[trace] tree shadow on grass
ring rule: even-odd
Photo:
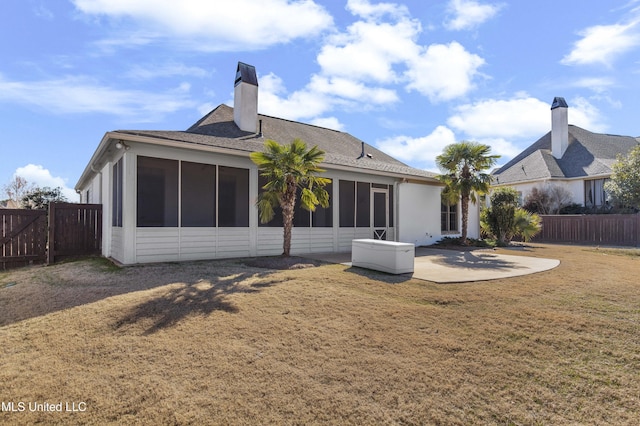
[[[457,267],[469,269],[491,269],[495,270],[514,269],[522,269],[523,267],[517,263],[505,259],[495,254],[484,252],[468,252],[451,252],[444,256],[435,255],[430,259],[432,263],[452,267]]]
[[[353,273],[369,279],[389,284],[398,284],[403,283],[412,279],[412,273],[398,274],[392,274],[380,271],[364,268],[351,266],[344,271],[348,272]]]
[[[286,280],[284,279],[262,280],[271,273],[241,273],[227,277],[217,277],[207,280],[200,280],[196,282],[175,284],[165,293],[144,302],[134,307],[122,318],[114,324],[114,329],[120,329],[135,324],[142,323],[147,327],[143,334],[148,335],[169,327],[174,326],[184,318],[194,315],[208,315],[216,311],[223,311],[229,313],[239,313],[239,308],[227,299],[229,295],[240,293],[256,293],[266,288]],[[259,279],[259,281],[247,285],[245,281]]]

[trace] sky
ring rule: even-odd
[[[550,104],[557,95],[566,98],[570,123],[594,132],[640,137],[640,0],[559,0],[514,1],[464,0],[382,2],[371,0],[1,0],[0,7],[0,191],[16,174],[39,186],[62,187],[69,201],[79,201],[73,188],[105,133],[114,130],[185,130],[219,104],[233,105],[233,85],[238,61],[256,66],[259,82],[259,113],[345,131],[416,168],[438,171],[434,158],[449,144],[465,140],[488,144],[504,163],[551,130]]]

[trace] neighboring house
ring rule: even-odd
[[[21,208],[21,204],[11,199],[6,199],[8,200],[4,200],[0,201],[0,208],[5,209],[17,209]]]
[[[493,172],[493,187],[511,186],[521,193],[523,200],[534,187],[540,188],[548,184],[562,185],[571,193],[573,202],[588,207],[600,208],[608,205],[608,197],[604,190],[604,183],[612,173],[612,166],[617,160],[617,154],[625,155],[640,143],[639,138],[606,134],[594,133],[576,126],[568,124],[568,106],[563,97],[555,97],[551,106],[552,130],[522,152],[502,167]]]
[[[459,233],[459,216],[457,207],[441,211],[441,185],[433,173],[413,168],[346,133],[257,113],[258,85],[255,67],[239,62],[234,89],[234,108],[222,104],[185,131],[115,131],[106,133],[75,187],[81,193],[81,202],[103,204],[103,254],[125,264],[281,254],[283,237],[281,215],[266,224],[259,224],[256,202],[263,181],[248,154],[262,149],[266,138],[285,144],[299,137],[310,147],[316,145],[327,153],[322,165],[332,182],[327,188],[330,195],[330,207],[311,213],[297,208],[294,220],[292,254],[349,251],[354,238],[377,238],[428,245],[440,240],[443,234]],[[440,224],[446,224],[444,233]]]

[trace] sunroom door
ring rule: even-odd
[[[372,207],[373,239],[386,240],[388,233],[389,205],[388,189],[372,188]]]

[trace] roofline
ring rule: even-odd
[[[83,185],[88,181],[90,177],[98,172],[95,167],[99,165],[101,161],[100,161],[106,152],[109,144],[109,140],[115,139],[111,136],[117,132],[106,132],[101,141],[95,151],[77,182],[74,188],[77,193]]]
[[[109,141],[115,139],[161,146],[210,152],[231,155],[248,158],[252,151],[240,149],[233,149],[182,141],[172,139],[138,135],[113,131],[105,134],[77,183],[74,189],[79,190],[88,181],[90,177],[99,172],[99,168],[103,167],[102,162],[103,158],[109,147]],[[364,173],[369,172],[376,175],[414,180],[418,180],[430,185],[443,186],[444,184],[434,177],[420,176],[402,173],[363,168],[359,168],[326,162],[322,162],[319,166],[334,170],[349,171],[359,170]],[[97,170],[95,166],[99,166]]]
[[[563,177],[562,178],[556,177],[551,177],[540,179],[535,179],[519,181],[507,183],[499,183],[501,182],[491,184],[492,187],[500,187],[525,184],[536,183],[540,182],[544,183],[552,181],[567,181],[590,180],[606,178],[611,177],[611,173],[606,173],[602,174],[594,175],[575,177],[569,177],[571,178]]]

